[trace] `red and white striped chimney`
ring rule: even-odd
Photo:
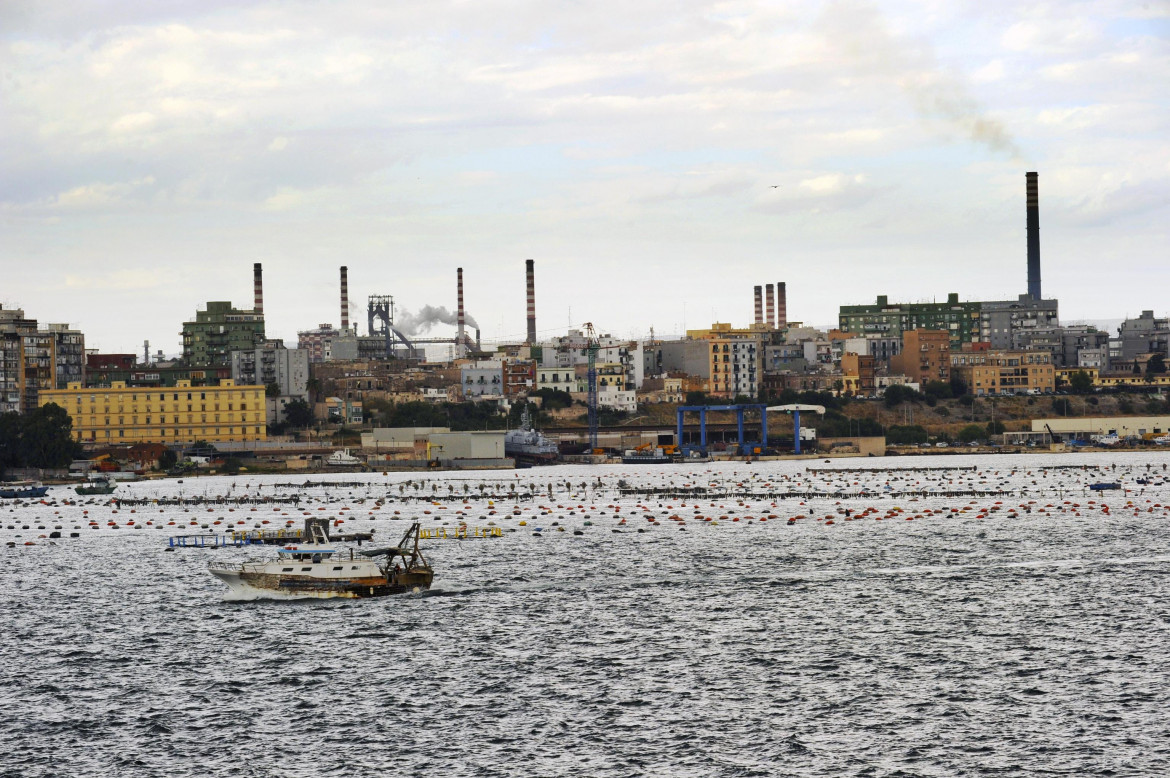
[[[348,330],[349,326],[349,310],[348,287],[347,266],[340,266],[340,295],[341,317],[341,330]]]
[[[766,320],[767,324],[770,329],[775,327],[774,289],[773,284],[767,284],[765,288],[766,306]]]
[[[262,277],[262,267],[261,263],[254,263],[254,314],[259,315],[263,315],[263,300]]]
[[[787,329],[786,291],[786,282],[778,282],[776,286],[777,298],[777,327],[780,329]]]
[[[754,288],[754,320],[755,324],[761,324],[763,321],[763,295],[762,286],[756,285]]]
[[[527,303],[527,336],[526,343],[531,344],[536,344],[535,288],[534,283],[534,260],[528,259],[526,263]]]
[[[456,354],[461,357],[465,355],[466,351],[467,339],[465,328],[466,317],[465,316],[464,298],[463,277],[463,270],[460,266],[457,270],[457,323]]]

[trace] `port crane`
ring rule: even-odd
[[[587,374],[587,400],[590,454],[596,453],[598,448],[598,410],[596,361],[599,348],[599,343],[593,324],[588,321],[583,327],[586,340],[586,353],[588,361]]]

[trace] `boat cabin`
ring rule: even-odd
[[[304,548],[296,546],[287,546],[279,549],[278,553],[281,558],[293,561],[308,563],[309,562],[317,563],[329,559],[336,551],[335,549],[319,548]]]

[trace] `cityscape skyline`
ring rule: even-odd
[[[298,331],[338,321],[336,268],[347,264],[359,315],[369,294],[390,294],[405,311],[455,304],[454,268],[466,272],[467,310],[480,321],[485,342],[525,339],[523,260],[535,258],[538,331],[550,335],[589,320],[616,336],[673,335],[717,321],[751,322],[753,283],[787,281],[790,319],[823,326],[836,321],[839,306],[891,299],[1009,300],[1026,291],[1023,173],[1038,170],[1044,296],[1060,300],[1061,321],[1121,319],[1161,304],[1143,296],[1163,271],[1170,206],[1170,153],[1166,149],[1167,15],[1163,8],[1105,4],[1016,4],[1009,10],[904,2],[720,6],[661,4],[606,14],[517,3],[509,13],[437,7],[221,5],[176,2],[163,8],[98,9],[85,4],[9,5],[2,12],[5,114],[0,130],[8,154],[0,164],[0,236],[10,280],[0,290],[0,303],[44,322],[66,322],[85,332],[88,347],[106,351],[179,350],[181,324],[212,300],[250,308],[252,262],[265,265],[266,330],[292,344]]]

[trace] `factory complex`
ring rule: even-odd
[[[650,405],[766,403],[808,392],[876,399],[897,385],[916,392],[946,384],[948,393],[986,397],[1051,394],[1071,388],[1164,390],[1170,383],[1166,368],[1170,322],[1149,310],[1122,323],[1115,334],[1086,325],[1060,325],[1057,300],[1044,298],[1041,289],[1037,173],[1026,174],[1027,291],[1010,300],[972,301],[950,291],[942,301],[906,303],[879,293],[869,305],[841,305],[835,329],[820,330],[791,319],[788,282],[755,284],[749,324],[716,322],[675,339],[614,337],[589,324],[553,337],[537,338],[535,260],[525,259],[526,337],[522,342],[484,343],[479,325],[464,310],[464,268],[454,268],[454,312],[427,307],[430,322],[454,325],[450,337],[421,337],[416,326],[405,326],[391,294],[368,294],[364,327],[351,320],[349,267],[338,267],[339,324],[320,323],[296,333],[295,345],[265,331],[262,265],[253,265],[254,299],[250,308],[210,300],[181,326],[181,355],[168,359],[145,344],[142,353],[99,353],[85,349],[84,332],[64,324],[40,324],[19,309],[0,309],[0,413],[26,414],[53,403],[70,415],[74,439],[87,447],[150,444],[179,447],[204,442],[258,454],[294,450],[308,428],[319,447],[323,428],[361,430],[361,462],[464,460],[498,464],[509,462],[503,441],[507,412],[525,400],[543,408],[545,421],[562,422],[554,436],[562,447],[593,454],[605,447],[684,445],[651,429],[614,435],[612,428]],[[393,411],[413,403],[449,409],[452,404],[473,403],[500,417],[476,430],[452,430],[453,425],[411,424],[388,428]]]

